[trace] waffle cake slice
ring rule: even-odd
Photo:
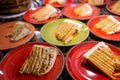
[[[87,64],[92,64],[93,68],[94,66],[95,68],[103,73],[111,79],[113,80],[116,78],[113,76],[114,70],[115,72],[114,64],[114,60],[115,56],[109,47],[103,42],[100,42],[93,47],[87,52],[83,55],[84,59],[84,63]]]
[[[71,20],[67,19],[65,19],[60,25],[57,29],[56,32],[56,38],[61,41],[65,44],[66,44],[72,39],[75,34],[79,33],[82,27],[82,24],[80,24]]]
[[[30,54],[26,59],[21,67],[19,71],[20,74],[26,73],[27,74],[33,74],[35,76],[39,76],[47,74],[53,67],[56,60],[56,58],[58,54],[58,52],[56,48],[52,47],[48,47],[40,45],[34,45],[30,53]]]

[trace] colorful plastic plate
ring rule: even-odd
[[[66,3],[64,4],[60,4],[56,3],[52,4],[51,5],[55,7],[62,7],[67,6],[73,3],[74,0],[66,0]],[[49,4],[49,0],[43,0],[43,4]]]
[[[93,10],[93,14],[90,16],[81,17],[75,14],[74,11],[75,9],[85,4],[72,4],[69,6],[67,6],[62,9],[63,16],[64,15],[67,17],[75,19],[83,20],[87,20],[91,18],[99,15],[100,13],[100,12],[99,8],[96,7],[91,5],[91,7]]]
[[[111,2],[106,5],[106,9],[110,12],[117,15],[120,15],[120,12],[117,12],[116,10],[116,12],[111,9],[111,7],[118,1],[113,1]]]
[[[44,25],[41,29],[41,35],[44,40],[49,43],[59,46],[69,46],[77,44],[83,41],[88,37],[89,33],[89,31],[86,25],[86,24],[83,23],[83,22],[76,20],[70,19],[78,23],[83,25],[83,26],[80,32],[67,44],[63,44],[63,42],[62,42],[55,37],[55,34],[56,30],[65,19],[57,19],[59,20],[55,20]]]
[[[34,20],[36,19],[31,18],[31,15],[42,8],[43,6],[42,7],[34,8],[30,10],[27,11],[24,15],[24,20],[33,24],[43,24],[49,22],[58,18],[60,18],[61,14],[61,13],[60,9],[56,8],[57,10],[57,15],[54,17],[50,18],[46,20],[40,21]]]
[[[118,41],[120,40],[120,32],[113,34],[107,34],[101,30],[96,28],[95,25],[97,23],[107,17],[109,15],[104,15],[100,16],[93,18],[92,19],[88,21],[87,25],[88,25],[90,31],[95,35],[99,37],[107,40]],[[120,17],[116,16],[113,17],[118,20],[119,21],[120,21]]]
[[[87,41],[89,42],[85,42],[77,45],[71,48],[69,52],[67,53],[66,62],[66,66],[68,71],[73,78],[75,80],[109,80],[106,76],[102,74],[98,71],[97,70],[93,70],[94,67],[90,66],[92,67],[86,66],[83,62],[83,54],[85,53],[95,45],[99,42],[95,41]],[[112,45],[108,44],[107,44],[114,53],[116,55],[120,55],[120,49],[119,49]]]
[[[94,6],[103,6],[110,2],[112,0],[104,0],[104,4],[96,5]],[[88,3],[88,0],[80,0],[80,2],[84,3]]]
[[[15,22],[10,22],[4,23],[0,25],[0,50],[4,50],[14,48],[16,47],[24,44],[30,40],[31,40],[34,35],[35,29],[33,25],[29,23],[27,23],[31,31],[31,34],[22,39],[19,40],[15,42],[11,42],[7,36],[6,38],[7,33],[11,31],[12,27],[14,26],[17,21],[13,21]]]
[[[9,52],[2,60],[0,64],[0,79],[3,80],[56,80],[58,78],[62,71],[64,66],[64,58],[62,52],[56,47],[47,43],[39,42],[32,42],[34,43],[29,43],[16,48]],[[20,68],[24,62],[27,56],[29,56],[29,54],[33,46],[33,45],[37,45],[35,44],[40,45],[52,47],[54,47],[58,49],[59,54],[56,59],[55,63],[52,69],[46,74],[42,76],[34,76],[30,74],[21,74],[21,75],[18,73]]]

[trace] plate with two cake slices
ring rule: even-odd
[[[58,18],[60,18],[61,14],[61,13],[60,9],[56,8],[55,8],[52,6],[48,4],[47,5],[35,8],[31,8],[33,9],[27,11],[24,15],[24,20],[30,23],[35,24],[43,24],[49,22]]]
[[[67,53],[67,57],[66,57],[66,66],[69,73],[72,76],[73,79],[75,79],[75,80],[98,80],[99,79],[99,80],[111,80],[111,78],[114,79],[114,78],[117,78],[116,80],[119,80],[120,78],[117,78],[117,77],[113,77],[113,75],[111,74],[111,72],[109,72],[109,67],[107,66],[108,68],[104,68],[102,67],[103,69],[101,69],[101,67],[99,67],[99,69],[95,67],[95,66],[97,66],[98,67],[98,65],[95,65],[95,64],[93,65],[93,64],[89,63],[89,62],[86,62],[86,58],[84,58],[86,56],[88,61],[90,58],[88,58],[89,56],[88,54],[87,56],[85,54],[87,54],[88,52],[91,52],[91,53],[96,50],[92,48],[97,48],[98,47],[98,45],[102,45],[103,46],[103,42],[97,42],[97,41],[88,41],[88,42],[84,42],[77,45],[73,47],[69,50],[69,52]],[[120,56],[120,49],[117,48],[118,48],[110,44],[106,43],[104,45],[106,44],[109,47],[109,49],[111,49],[112,52],[113,52],[113,54],[111,53],[111,55]],[[96,57],[99,57],[99,58],[97,58],[97,60],[96,59],[95,60],[93,60],[93,63],[96,62],[96,64],[99,63],[99,66],[102,66],[100,65],[101,63],[99,63],[99,61],[101,61],[101,60],[99,60],[99,59],[104,57],[104,59],[101,59],[104,60],[104,59],[107,59],[108,58],[101,55],[102,57],[100,57],[100,55]],[[101,72],[101,70],[104,70],[106,74],[106,71],[108,71],[108,75],[110,76],[108,77],[103,72]],[[108,60],[106,60],[105,62],[108,61],[109,62]],[[96,53],[93,53],[93,54],[96,54]],[[111,58],[111,60],[114,60]],[[108,63],[105,63],[107,65]],[[112,58],[113,56],[111,56]],[[104,62],[102,64],[104,64]],[[100,68],[101,70],[99,70]],[[110,66],[113,67],[113,66]],[[95,47],[95,46],[97,46]],[[91,55],[93,55],[91,54]],[[93,58],[94,59],[94,57]],[[106,70],[106,69],[108,69]],[[107,47],[106,47],[107,48]],[[104,50],[104,49],[103,49]],[[99,51],[99,50],[98,50]],[[103,53],[104,54],[104,53]],[[109,53],[110,54],[110,53]],[[99,61],[98,61],[99,60]],[[98,61],[98,62],[97,62]],[[112,62],[111,62],[112,63]],[[94,65],[95,65],[95,66]],[[105,66],[106,67],[106,66]],[[111,77],[112,76],[112,77]]]
[[[42,38],[47,42],[58,46],[69,46],[77,44],[83,41],[88,37],[89,33],[88,26],[87,28],[86,24],[80,21],[72,19],[64,18],[60,19],[58,19],[45,24],[41,29],[41,32],[40,30]]]
[[[62,53],[58,48],[53,45],[43,42],[30,42],[32,43],[28,43],[24,45],[18,47],[14,49],[9,52],[8,53],[1,61],[0,66],[0,79],[3,80],[56,80],[58,78],[62,71],[64,66],[64,57]],[[53,51],[56,52],[57,52],[57,55],[55,59],[53,52]],[[45,64],[44,62],[47,62],[45,63],[47,64],[43,66],[44,63]],[[38,64],[42,62],[43,64],[42,65],[40,64]],[[47,67],[46,70],[45,68],[44,70],[45,66]],[[43,50],[43,52],[40,51]],[[51,55],[48,54],[53,54]],[[45,58],[42,57],[44,56]],[[44,53],[46,54],[43,54]],[[38,57],[35,57],[36,56]],[[51,61],[48,61],[49,60]],[[54,62],[51,62],[52,61]],[[30,64],[32,65],[29,65]],[[26,66],[28,67],[25,67]]]
[[[90,31],[95,35],[101,38],[108,40],[115,41],[119,41],[120,39],[120,28],[119,30],[120,26],[120,17],[118,16],[107,15],[103,15],[101,16],[95,17],[88,21],[87,26],[88,26]]]
[[[35,30],[34,26],[32,24],[25,22],[17,21],[13,21],[11,22],[7,22],[0,25],[0,36],[1,34],[0,39],[0,50],[4,50],[14,48],[24,44],[33,38]],[[27,32],[29,33],[26,33]]]
[[[118,0],[119,1],[114,1],[110,2],[106,5],[106,9],[110,12],[117,15],[120,15],[120,1]]]
[[[99,6],[103,6],[110,2],[112,0],[80,0],[80,2],[84,3],[88,3],[92,5]]]
[[[69,18],[71,18],[81,20],[87,20],[93,18],[91,17],[95,17],[99,15],[100,13],[99,7],[98,9],[96,6],[95,6],[87,4],[72,4],[69,6],[67,6],[62,9],[62,11],[63,15]]]
[[[50,4],[55,7],[62,7],[67,6],[73,3],[75,1],[73,0],[43,0],[43,4]]]

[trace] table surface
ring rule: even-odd
[[[120,41],[110,41],[102,39],[96,36],[91,33],[90,33],[88,37],[85,41],[103,41],[111,44],[119,48],[120,48]],[[39,30],[40,32],[40,30],[43,25],[34,25],[36,29],[35,34],[35,35],[30,41],[30,42],[34,42],[39,41],[43,42],[45,41],[41,38],[40,34]],[[57,80],[73,80],[73,79],[69,74],[66,68],[66,66],[65,66],[62,72],[62,73]],[[5,22],[13,21],[18,20],[23,20],[24,21],[22,16],[20,16],[16,18],[11,18],[3,19],[5,18],[0,18],[0,24],[4,23]],[[108,14],[114,15],[112,14],[106,10],[105,6],[101,6],[99,7],[100,9],[100,14],[103,15],[110,15]],[[43,0],[33,0],[32,3],[32,7],[36,7],[44,5],[42,3]],[[63,47],[65,48],[61,47],[57,47],[59,48],[60,48],[60,49],[63,53],[65,58],[66,58],[66,54],[72,46],[68,47]],[[7,54],[10,50],[1,50],[0,53],[0,60]],[[80,3],[80,0],[74,0],[74,3]],[[62,15],[61,18],[65,18],[66,17]],[[87,21],[82,21],[85,23],[87,23]]]

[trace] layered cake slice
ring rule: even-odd
[[[65,4],[66,0],[49,0],[50,5],[51,4],[56,3],[61,4]]]
[[[88,3],[94,5],[103,5],[104,4],[104,0],[88,0]]]
[[[8,38],[9,36],[10,41],[17,41],[27,36],[31,33],[31,29],[30,31],[28,24],[27,26],[27,23],[23,22],[17,22],[12,28],[10,31],[10,32],[7,33]]]
[[[87,16],[91,16],[93,12],[93,10],[89,4],[85,4],[75,9],[74,12],[75,14],[82,17]]]
[[[36,12],[31,15],[31,18],[36,19],[34,20],[41,21],[46,20],[50,18],[55,17],[57,14],[57,12],[56,8],[55,8],[52,6],[48,4],[46,5],[42,8]]]
[[[67,44],[73,37],[73,36],[79,32],[80,32],[81,28],[82,28],[82,24],[80,24],[71,20],[65,19],[60,25],[57,29],[56,34],[56,38],[61,41],[65,44]]]
[[[113,34],[120,31],[120,22],[112,16],[110,15],[108,16],[102,20],[95,24],[95,26],[97,29],[101,29],[103,31],[108,34]]]
[[[111,8],[111,10],[115,12],[119,12],[120,14],[120,0],[118,0]]]
[[[114,80],[115,78],[113,75],[113,74],[115,70],[114,66],[114,62],[115,56],[109,47],[110,46],[107,46],[104,42],[100,42],[93,47],[87,52],[83,55],[85,65],[86,64],[90,64],[94,66],[94,67],[102,72],[108,76],[109,78]]]
[[[57,57],[58,54],[59,56],[57,49],[53,47],[49,47],[40,45],[34,45],[30,53],[30,54],[26,59],[21,67],[19,71],[20,74],[26,73],[27,74],[31,74],[35,76],[39,76],[47,74],[53,67]]]

